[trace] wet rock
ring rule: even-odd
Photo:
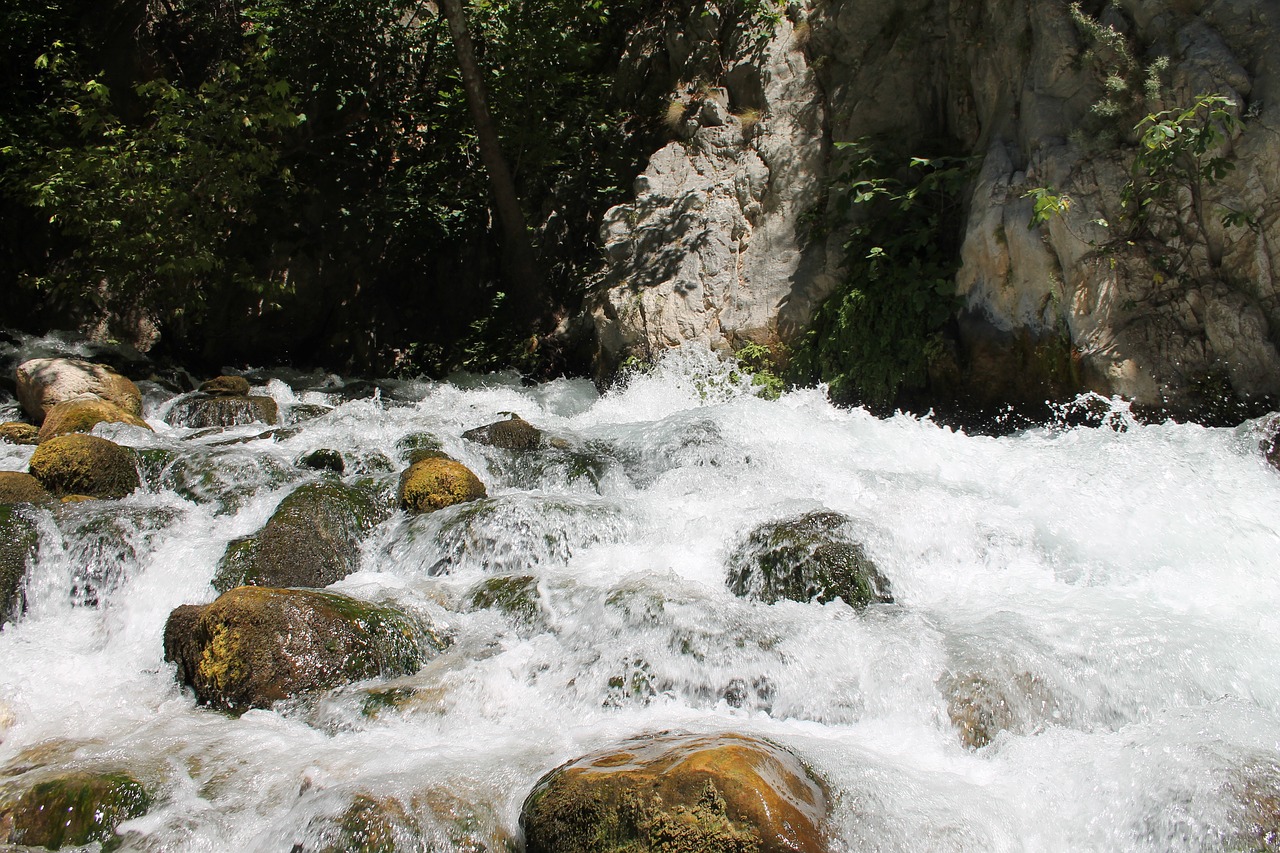
[[[496,422],[469,430],[463,433],[462,437],[475,442],[503,449],[521,451],[530,451],[538,448],[542,439],[541,431],[512,412],[508,420]]]
[[[164,419],[172,426],[200,429],[212,427],[229,427],[261,422],[275,425],[278,421],[278,407],[273,398],[264,396],[215,396],[197,394],[176,402]]]
[[[142,394],[133,382],[108,367],[76,359],[56,358],[39,358],[25,362],[16,368],[17,396],[24,409],[37,424],[42,423],[47,411],[55,405],[87,394],[111,403],[133,416],[142,416]]]
[[[110,402],[89,396],[85,396],[54,405],[46,411],[44,421],[38,432],[38,441],[42,442],[61,435],[90,432],[97,423],[123,423],[151,431],[151,427],[140,418],[123,410]]]
[[[140,486],[135,454],[130,450],[98,437],[80,434],[54,437],[40,444],[32,456],[29,465],[31,474],[48,490],[56,496],[81,495],[103,498],[122,498]]]
[[[1275,415],[1264,425],[1263,437],[1259,444],[1259,448],[1267,462],[1275,468],[1280,471],[1280,415]]]
[[[149,505],[124,505],[87,499],[63,498],[63,505],[56,508],[53,514],[62,540],[63,556],[70,568],[71,598],[73,605],[96,607],[122,584],[137,566],[142,555],[152,550],[158,539],[170,532],[184,513],[172,507]]]
[[[530,576],[507,576],[486,579],[471,589],[466,597],[466,605],[474,610],[498,610],[519,623],[529,625],[536,623],[540,618],[539,594],[537,578]]]
[[[0,472],[0,505],[12,505],[26,503],[46,503],[52,501],[53,497],[41,484],[39,480],[26,472]]]
[[[1227,849],[1244,853],[1272,853],[1280,849],[1280,765],[1274,757],[1245,762],[1229,783],[1228,789],[1237,802],[1235,826]]]
[[[826,792],[795,756],[768,742],[731,734],[702,736],[657,736],[637,739],[568,763],[543,777],[523,805],[521,823],[526,835],[527,853],[704,853],[825,853]]]
[[[892,603],[890,585],[861,547],[847,532],[848,518],[835,512],[815,512],[758,527],[730,554],[728,587],[737,595],[771,603],[781,600],[829,602],[839,598],[855,608],[872,603]]]
[[[100,843],[103,850],[114,850],[123,842],[115,830],[121,823],[145,815],[153,799],[140,782],[127,773],[64,772],[38,774],[35,780],[22,779],[21,785],[5,786],[14,789],[0,796],[0,841],[50,849]]]
[[[242,376],[234,376],[224,375],[202,382],[198,388],[198,392],[214,396],[227,396],[244,397],[248,396],[250,389],[250,382]]]
[[[303,467],[321,471],[328,471],[339,474],[344,472],[345,466],[341,452],[330,449],[318,449],[302,456],[297,463]]]
[[[358,569],[360,539],[389,514],[389,508],[380,502],[372,489],[335,482],[304,484],[285,498],[262,529],[255,534],[230,542],[212,584],[220,593],[244,585],[275,587],[326,587]]]
[[[298,478],[299,472],[291,466],[283,464],[273,456],[238,448],[222,451],[213,451],[192,447],[179,453],[167,448],[150,448],[140,451],[141,467],[146,483],[158,490],[170,489],[183,498],[199,504],[214,504],[219,514],[236,511],[252,496],[263,490],[276,489]]]
[[[35,425],[19,422],[0,423],[0,443],[6,443],[16,445],[34,445],[38,443],[38,429]]]
[[[20,614],[23,608],[22,580],[38,546],[38,532],[34,523],[24,514],[7,505],[0,504],[0,627]]]
[[[434,435],[427,433],[414,433],[403,437],[396,444],[396,449],[402,459],[411,465],[428,458],[450,458],[444,453],[442,442]]]
[[[319,404],[296,404],[287,409],[287,424],[298,424],[321,417],[334,410],[330,406]]]
[[[1057,705],[1052,693],[1042,679],[1028,672],[1022,672],[1004,680],[973,672],[949,674],[938,683],[946,698],[948,716],[959,735],[961,743],[969,749],[979,749],[991,743],[1001,731],[1008,731],[1017,734],[1026,734],[1054,716]]]
[[[466,853],[503,853],[515,849],[513,842],[499,829],[496,815],[489,808],[468,802],[446,792],[433,790],[414,795],[408,804],[399,798],[365,793],[357,794],[346,809],[336,816],[315,821],[309,826],[307,840],[294,846],[293,853],[415,853],[445,849]]]
[[[171,612],[164,631],[165,660],[177,664],[177,680],[193,688],[199,702],[237,715],[251,708],[266,708],[283,699],[370,678],[399,676],[415,672],[426,658],[447,644],[409,614],[328,592],[242,587],[229,591],[208,606],[183,605]]]
[[[470,470],[460,463],[446,458],[427,458],[414,463],[401,475],[398,492],[398,502],[403,509],[415,514],[431,512],[452,505],[476,500],[488,496],[485,486]]]

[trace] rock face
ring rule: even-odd
[[[134,383],[107,367],[80,360],[61,358],[39,358],[25,362],[16,368],[17,396],[27,414],[38,424],[42,422],[49,408],[84,395],[90,395],[112,403],[131,415],[140,416],[142,412],[141,393]]]
[[[328,592],[241,587],[226,593],[208,606],[183,605],[171,612],[164,631],[165,660],[177,664],[177,680],[192,687],[199,702],[237,715],[251,708],[267,708],[282,699],[367,678],[400,676],[415,672],[429,654],[444,644],[413,619],[397,611]]]
[[[529,853],[704,853],[825,853],[824,831],[827,809],[826,793],[794,756],[765,741],[730,734],[715,736],[660,736],[638,739],[572,762],[545,775],[524,803],[521,820]]]
[[[30,461],[30,472],[48,491],[59,497],[78,495],[102,498],[122,498],[140,486],[140,481],[133,452],[110,441],[89,435],[73,434],[53,438],[42,443],[33,454]]]
[[[0,801],[0,842],[51,849],[100,843],[103,850],[115,850],[122,841],[116,834],[116,827],[125,821],[144,815],[150,809],[151,797],[141,783],[126,773],[104,773],[72,772],[43,776],[10,800]]]
[[[44,420],[38,432],[38,442],[62,435],[90,432],[97,423],[124,423],[151,431],[150,426],[140,418],[107,401],[92,396],[85,396],[54,405],[46,411]]]
[[[172,426],[201,429],[213,427],[228,427],[261,422],[275,425],[279,418],[278,407],[273,398],[264,396],[217,396],[197,394],[175,403],[164,419]]]
[[[504,449],[523,451],[537,450],[543,437],[541,431],[517,415],[511,414],[508,420],[497,422],[463,432],[463,438],[483,444]]]
[[[358,569],[360,539],[389,513],[371,490],[335,482],[304,484],[284,499],[263,528],[251,536],[235,540],[228,545],[213,584],[221,593],[243,585],[277,587],[326,587]]]
[[[861,547],[847,532],[848,518],[835,512],[814,512],[799,517],[763,525],[754,530],[729,556],[728,587],[737,595],[771,603],[781,600],[829,602],[838,598],[857,608],[872,603],[889,603],[893,601],[889,584]]]
[[[449,458],[431,457],[416,462],[401,475],[398,492],[398,500],[401,507],[414,514],[434,511],[445,507],[486,497],[487,492],[483,483],[468,468]]]

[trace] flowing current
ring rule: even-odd
[[[138,449],[169,449],[202,465],[198,478],[156,475],[127,500],[40,513],[41,551],[26,580],[27,612],[0,633],[0,765],[125,766],[158,793],[151,812],[124,825],[124,850],[148,851],[291,851],[359,795],[396,797],[429,812],[445,799],[518,839],[520,804],[551,767],[637,734],[739,732],[772,740],[800,756],[829,787],[834,851],[1149,851],[1237,849],[1259,790],[1280,790],[1280,475],[1258,454],[1258,426],[1137,425],[1117,404],[1102,428],[1041,428],[1002,438],[969,436],[924,419],[834,408],[817,389],[760,400],[749,383],[710,358],[683,354],[601,396],[584,380],[525,387],[509,376],[345,386],[333,375],[260,379],[291,428],[263,438],[261,424],[209,434],[164,423],[174,396],[143,382],[150,432],[99,425],[97,433]],[[487,484],[488,500],[419,517],[394,514],[364,540],[360,569],[332,589],[424,614],[454,638],[449,650],[397,684],[408,701],[370,712],[370,683],[235,718],[200,707],[163,660],[162,629],[172,608],[216,598],[210,583],[228,541],[255,532],[293,487],[321,476],[295,461],[320,447],[342,452],[349,478],[373,476],[395,485],[407,436],[429,433]],[[726,559],[757,525],[820,509],[844,513],[891,586],[896,603],[855,610],[841,602],[764,604],[736,597],[726,587]],[[559,442],[528,456],[467,442],[461,433],[515,411]],[[469,590],[496,574],[536,578],[535,616],[465,606]],[[965,745],[956,697],[987,703],[988,736]],[[25,470],[32,448],[0,444],[0,470]],[[454,849],[442,829],[429,849]]]

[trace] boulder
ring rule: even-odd
[[[133,451],[103,439],[91,435],[71,434],[50,439],[42,443],[33,454],[29,463],[30,473],[47,489],[56,496],[81,495],[103,498],[118,498],[126,496],[141,485]]]
[[[484,805],[467,802],[445,791],[429,790],[413,795],[409,802],[390,796],[361,793],[354,796],[346,809],[337,815],[313,820],[307,830],[306,839],[294,847],[294,853],[407,853],[425,850],[449,849],[471,853],[506,853],[517,848],[499,827],[496,814]]]
[[[302,485],[283,500],[263,528],[251,536],[235,540],[228,545],[213,582],[214,588],[221,592],[243,585],[277,587],[326,587],[358,569],[360,538],[390,513],[372,489],[335,482],[319,482]]]
[[[533,625],[541,621],[541,612],[537,578],[526,576],[505,576],[488,578],[473,587],[466,596],[466,605],[473,610],[497,610],[521,625]]]
[[[142,419],[104,400],[88,395],[56,404],[46,411],[44,420],[38,432],[38,441],[42,442],[61,435],[90,432],[97,423],[123,423],[152,431],[151,427]]]
[[[250,382],[242,376],[232,376],[224,375],[202,382],[198,388],[199,392],[213,396],[230,396],[243,397],[248,396],[250,389]]]
[[[851,538],[847,530],[849,519],[839,513],[824,511],[760,525],[730,554],[727,584],[735,594],[772,604],[780,600],[829,602],[839,598],[854,608],[872,603],[889,603],[893,601],[889,584],[858,543]]]
[[[0,628],[23,610],[22,581],[30,561],[37,551],[39,537],[36,526],[30,519],[10,506],[0,504]]]
[[[278,406],[273,398],[265,396],[214,396],[202,394],[195,394],[174,404],[165,418],[166,423],[172,426],[200,429],[215,427],[228,427],[260,422],[275,425],[278,421]]]
[[[1053,693],[1043,679],[1029,672],[984,674],[976,672],[950,673],[940,680],[939,687],[946,697],[948,717],[957,731],[961,744],[970,749],[980,749],[988,745],[1003,731],[1025,736],[1047,722],[1062,719],[1062,709]]]
[[[398,500],[401,507],[413,514],[431,512],[448,506],[487,497],[487,492],[484,485],[473,472],[457,461],[442,457],[432,457],[415,462],[401,475],[398,491]]]
[[[321,448],[304,455],[298,461],[299,466],[321,471],[330,471],[341,475],[346,468],[341,452],[334,450]]]
[[[412,433],[399,439],[396,444],[396,449],[401,458],[410,465],[427,458],[440,457],[448,458],[443,449],[443,443],[435,436],[429,433]]]
[[[521,823],[526,835],[526,853],[817,853],[828,851],[824,830],[828,808],[826,791],[795,756],[769,742],[733,734],[715,735],[662,735],[636,739],[570,762],[543,777],[523,804]]]
[[[24,409],[37,424],[42,423],[47,411],[55,405],[87,394],[110,402],[131,415],[140,416],[142,412],[142,400],[140,390],[133,382],[108,367],[76,359],[58,358],[40,358],[26,361],[16,369],[17,395]]]
[[[0,472],[0,506],[27,503],[45,503],[53,500],[53,496],[42,486],[39,480],[26,472]]]
[[[227,592],[209,605],[181,605],[171,613],[164,629],[164,660],[176,663],[176,678],[193,689],[199,702],[237,715],[252,708],[267,708],[279,700],[374,677],[395,677],[415,672],[428,656],[446,646],[446,642],[412,617],[394,609],[320,591],[240,587]]]
[[[104,851],[116,849],[123,841],[115,832],[120,823],[145,815],[153,799],[140,782],[128,773],[78,772],[40,773],[14,795],[7,795],[0,803],[0,842],[46,848],[52,850],[65,846],[79,846],[100,842]]]
[[[542,439],[541,431],[512,412],[508,420],[496,422],[469,430],[463,433],[463,438],[479,443],[503,449],[522,451],[530,451],[538,448]]]
[[[0,443],[7,443],[17,445],[33,445],[38,443],[38,429],[35,425],[19,422],[0,423]]]

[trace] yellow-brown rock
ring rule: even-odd
[[[50,493],[31,474],[20,472],[0,472],[0,505],[9,505],[25,503],[42,503],[52,500]]]
[[[449,506],[486,497],[487,492],[484,485],[473,472],[459,462],[446,458],[426,458],[415,463],[401,475],[398,493],[398,500],[401,507],[412,513],[427,513]]]
[[[526,834],[527,853],[812,853],[826,853],[827,796],[823,788],[796,757],[772,743],[739,735],[664,735],[637,739],[564,765],[543,778],[524,802],[521,821]]]
[[[37,443],[38,428],[31,424],[19,422],[0,423],[0,442],[18,445],[33,445]]]
[[[91,396],[84,396],[52,406],[46,412],[44,420],[38,432],[38,441],[42,442],[61,435],[90,432],[97,423],[122,423],[151,430],[150,426],[140,418],[107,401]]]
[[[70,495],[84,495],[101,498],[117,498],[124,497],[140,486],[140,481],[132,451],[101,438],[79,433],[52,438],[40,444],[32,455],[29,465],[30,473],[50,492],[59,497]]]
[[[132,415],[138,416],[142,414],[141,392],[133,382],[108,367],[77,359],[55,358],[40,358],[26,361],[16,369],[17,396],[24,409],[37,424],[42,423],[47,410],[58,404],[88,394],[110,402]]]
[[[244,377],[223,375],[203,382],[198,389],[201,393],[217,396],[248,396],[250,389],[250,383]]]

